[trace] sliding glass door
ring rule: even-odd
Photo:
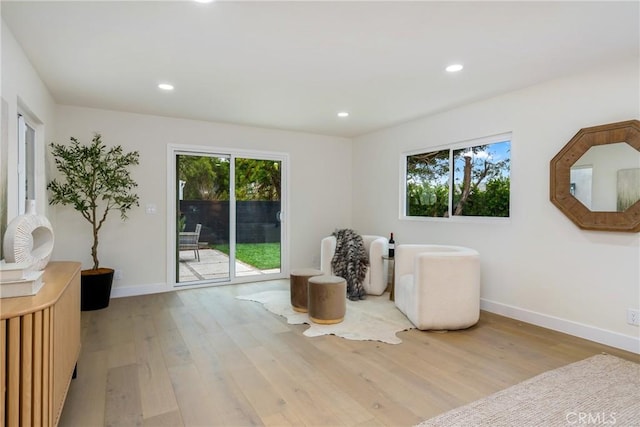
[[[175,280],[177,285],[238,281],[272,278],[282,273],[282,249],[285,236],[282,226],[283,200],[282,196],[284,159],[277,156],[249,156],[236,153],[219,153],[182,150],[174,152],[175,166]]]
[[[281,183],[282,160],[266,160],[236,157],[234,162],[235,168],[235,201],[236,231],[235,236],[236,276],[250,276],[280,273],[281,269],[281,239],[282,235],[281,220],[282,216]]]
[[[230,239],[230,163],[231,159],[229,155],[183,153],[176,155],[176,193],[177,197],[175,218],[177,234],[176,269],[176,283],[180,284],[203,281],[228,281],[231,273],[228,251]],[[223,253],[223,247],[228,250]]]

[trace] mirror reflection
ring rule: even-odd
[[[625,142],[619,142],[610,144],[593,146],[574,163],[570,170],[570,190],[572,195],[591,211],[622,212],[640,199],[640,152]]]

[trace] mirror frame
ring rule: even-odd
[[[631,232],[640,232],[640,200],[622,212],[615,212],[591,211],[570,193],[570,168],[585,153],[593,146],[625,142],[640,152],[640,121],[634,120],[614,123],[581,129],[550,162],[550,196],[551,202],[579,227],[588,230]]]

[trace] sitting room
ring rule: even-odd
[[[403,426],[640,425],[640,103],[640,3],[624,1],[530,2],[368,1],[179,1],[1,1],[0,179],[1,311],[0,402],[2,425],[117,426]],[[362,258],[356,274],[336,258],[346,253],[339,235],[347,229]],[[8,295],[17,280],[32,286],[20,296]],[[327,306],[324,293],[340,285],[340,297]],[[108,276],[103,289],[90,281],[98,269]],[[96,170],[84,156],[100,157]]]

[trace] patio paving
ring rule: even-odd
[[[229,277],[229,257],[223,252],[213,249],[199,249],[200,261],[195,257],[194,251],[180,251],[179,256],[179,283],[207,280],[224,279]],[[278,273],[280,269],[261,270],[240,261],[236,260],[236,277]]]

